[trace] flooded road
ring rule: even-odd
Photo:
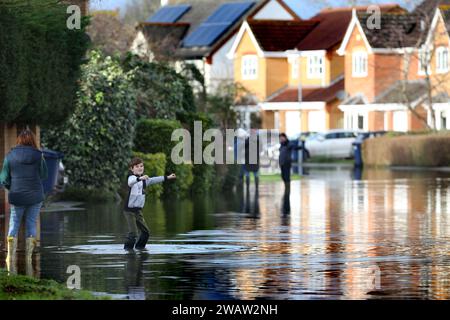
[[[259,190],[242,188],[230,193],[179,201],[148,201],[144,214],[151,230],[150,244],[147,252],[131,254],[124,252],[122,243],[126,230],[126,223],[121,211],[121,205],[105,204],[87,207],[85,211],[43,213],[42,218],[42,247],[38,260],[38,276],[66,282],[68,265],[78,265],[81,270],[81,285],[83,289],[112,294],[121,299],[388,299],[450,299],[450,173],[379,170],[366,170],[361,174],[348,169],[334,170],[330,169],[312,170],[300,181],[293,181],[288,191],[281,182],[260,183]]]

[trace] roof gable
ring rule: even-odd
[[[356,11],[354,8],[352,11],[352,18],[348,27],[345,34],[340,47],[336,52],[340,55],[344,55],[351,38],[355,30],[356,29],[361,36],[363,40],[368,52],[370,53],[372,52],[372,48],[369,42],[368,41],[360,22],[357,16]]]
[[[295,12],[282,0],[266,0],[265,2],[257,12],[250,17],[251,19],[258,20],[301,20]]]
[[[319,23],[318,21],[314,20],[292,21],[281,21],[259,20],[253,20],[248,22],[250,28],[262,50],[272,52],[283,52],[294,48],[299,42],[310,34]]]

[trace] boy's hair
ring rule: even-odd
[[[131,169],[135,166],[144,162],[143,161],[142,159],[138,157],[134,157],[129,163],[129,168]]]

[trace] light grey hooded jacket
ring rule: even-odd
[[[132,174],[128,176],[128,183],[129,191],[127,200],[125,203],[125,211],[130,211],[135,212],[140,210],[144,207],[145,203],[145,188],[149,185],[165,182],[164,181],[168,178],[165,176],[152,177],[145,180],[140,180],[140,176]]]

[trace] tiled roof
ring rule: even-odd
[[[422,24],[421,17],[416,14],[385,14],[381,15],[381,28],[379,29],[375,28],[369,29],[367,21],[371,16],[365,13],[360,13],[358,16],[361,26],[363,29],[369,43],[374,48],[393,48],[416,47],[423,43],[426,39],[429,23]]]
[[[324,9],[311,19],[320,21],[318,26],[296,46],[298,50],[327,50],[340,43],[343,39],[352,18],[352,7],[348,7],[344,8]],[[399,12],[404,11],[399,5],[381,5],[380,8],[382,13],[393,12]],[[367,11],[367,6],[363,7],[354,7],[358,11]]]
[[[302,88],[302,102],[317,102],[322,101],[327,103],[331,102],[337,98],[339,92],[344,91],[344,87],[345,83],[343,78],[332,85],[328,87],[322,88]],[[268,99],[268,102],[298,102],[298,87],[288,87],[277,94]]]
[[[284,51],[292,49],[317,26],[318,22],[314,20],[290,21],[268,20],[251,20],[248,21],[250,28],[262,50],[267,51]]]
[[[429,16],[432,18],[434,14],[437,7],[440,6],[450,5],[450,0],[424,0],[418,5],[416,7],[413,12],[414,13],[416,14]]]
[[[373,103],[378,104],[397,103],[404,104],[417,102],[420,99],[427,94],[428,88],[426,81],[422,80],[400,80],[395,83],[390,87],[378,96]]]

